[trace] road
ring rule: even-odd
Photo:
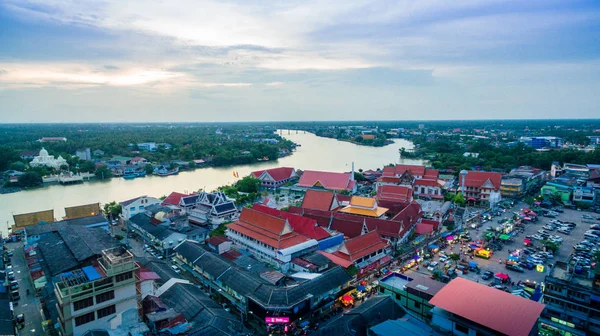
[[[564,209],[564,213],[560,213],[556,219],[564,221],[575,222],[577,226],[570,235],[565,235],[554,231],[549,234],[561,236],[564,240],[554,258],[546,261],[545,265],[547,266],[545,272],[537,272],[536,269],[530,270],[521,273],[506,269],[504,264],[499,262],[499,258],[504,261],[508,258],[508,250],[522,249],[524,247],[523,240],[527,235],[533,235],[552,219],[540,215],[538,221],[534,223],[525,224],[524,233],[519,234],[514,238],[514,242],[508,244],[500,251],[496,251],[491,259],[487,260],[486,259],[476,258],[472,260],[476,262],[482,270],[482,273],[478,274],[470,272],[462,276],[473,281],[484,283],[490,283],[480,278],[481,274],[486,270],[491,270],[494,274],[499,272],[509,274],[514,282],[523,281],[528,281],[538,283],[542,282],[555,260],[566,260],[572,251],[573,246],[583,239],[584,232],[589,228],[589,224],[583,223],[581,215],[585,213],[580,211]],[[513,211],[519,212],[522,209],[529,207],[526,203],[517,203],[501,217],[496,217],[484,224],[478,231],[474,229],[470,229],[470,235],[473,241],[483,239],[483,236],[488,232],[488,228],[494,228],[499,226],[498,219],[511,216]],[[405,273],[409,274],[415,272],[423,274],[427,276],[431,274],[425,267],[420,267],[418,271],[413,268]],[[453,251],[448,247],[445,251],[448,253],[459,253],[459,247],[455,244]],[[541,244],[534,240],[537,246]],[[439,260],[436,256],[435,261]]]
[[[45,331],[42,328],[42,323],[41,306],[38,298],[35,297],[33,293],[35,292],[29,279],[29,274],[23,250],[23,242],[14,242],[5,244],[8,250],[13,250],[12,264],[15,277],[18,282],[20,295],[20,299],[14,308],[15,316],[19,314],[25,314],[25,327],[17,332],[21,335],[46,335]],[[31,294],[27,295],[27,290],[29,290]]]

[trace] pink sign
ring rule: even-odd
[[[289,323],[290,320],[289,317],[265,317],[265,322],[268,323]]]

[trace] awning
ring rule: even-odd
[[[471,201],[475,201],[476,199],[472,197],[470,197],[466,200]]]
[[[532,219],[529,217],[524,217],[524,221],[525,220],[531,221]]]
[[[391,262],[391,257],[389,256],[384,256],[384,257],[380,259],[380,265],[383,265],[389,262],[390,260]]]
[[[511,237],[510,236],[506,234],[503,234],[499,236],[499,239],[504,240],[509,240]]]
[[[437,249],[440,247],[438,245],[432,244],[428,246],[430,247],[428,248],[433,249]]]
[[[453,240],[454,240],[454,236],[447,236],[446,239],[450,241]]]
[[[476,267],[478,266],[476,262],[471,261],[470,263],[469,261],[469,267]]]
[[[526,238],[522,241],[526,244],[528,244],[532,242],[531,239]]]
[[[415,260],[417,260],[421,259],[421,257],[417,255],[413,256],[414,261]]]

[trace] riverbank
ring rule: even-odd
[[[26,190],[16,193],[0,195],[0,201],[3,206],[0,212],[0,229],[6,234],[7,224],[13,225],[12,215],[53,209],[55,218],[64,217],[64,208],[77,205],[104,202],[111,200],[122,201],[144,195],[156,197],[169,194],[173,191],[188,193],[201,189],[214,190],[220,186],[229,185],[238,180],[231,172],[236,171],[240,178],[248,175],[254,171],[278,167],[292,167],[303,170],[307,169],[325,171],[347,172],[351,170],[353,161],[356,171],[360,168],[364,170],[380,168],[391,163],[422,164],[423,160],[400,159],[398,150],[403,147],[409,149],[413,147],[411,142],[400,139],[394,139],[394,144],[383,147],[356,146],[350,143],[319,137],[310,133],[284,134],[286,138],[301,145],[296,150],[294,154],[277,160],[244,165],[199,168],[193,171],[183,171],[178,174],[164,178],[156,176],[126,180],[122,178],[115,178],[108,180],[97,180],[68,186],[58,185],[44,186],[34,190]]]

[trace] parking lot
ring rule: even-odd
[[[582,215],[587,214],[592,215],[595,219],[599,215],[586,212],[571,210],[565,208],[563,213],[559,213],[556,218],[549,218],[545,217],[540,213],[538,217],[538,221],[525,224],[524,231],[513,238],[513,241],[506,244],[501,251],[495,251],[493,255],[490,259],[475,258],[471,259],[467,258],[468,261],[475,261],[481,270],[480,274],[473,272],[461,275],[470,280],[482,283],[488,283],[492,280],[483,280],[481,277],[484,271],[488,270],[494,273],[504,273],[508,274],[513,282],[526,281],[538,283],[542,282],[553,263],[557,260],[563,261],[568,259],[575,245],[584,239],[583,235],[589,228],[591,224],[582,222]],[[573,230],[570,235],[563,234],[556,231],[548,231],[549,234],[559,236],[564,239],[558,251],[554,254],[554,258],[548,259],[544,262],[545,268],[544,272],[539,272],[534,268],[530,270],[525,269],[523,273],[507,269],[505,263],[509,254],[509,250],[520,250],[524,248],[524,244],[523,239],[527,236],[533,236],[553,219],[575,223],[577,225]],[[471,240],[474,241],[483,239],[489,228],[495,228],[499,226],[498,220],[502,218],[512,216],[513,212],[520,212],[522,209],[530,207],[524,203],[517,203],[509,210],[499,217],[495,217],[490,221],[483,224],[478,230],[474,229],[469,229]],[[450,245],[444,250],[447,254],[460,252],[460,244],[454,244],[451,249]],[[431,272],[425,267],[420,267],[419,270],[411,269],[406,273],[417,272],[430,276]],[[532,239],[536,247],[542,245],[540,241]],[[439,255],[436,255],[432,260],[439,261]],[[593,222],[600,224],[600,221],[594,220]]]

